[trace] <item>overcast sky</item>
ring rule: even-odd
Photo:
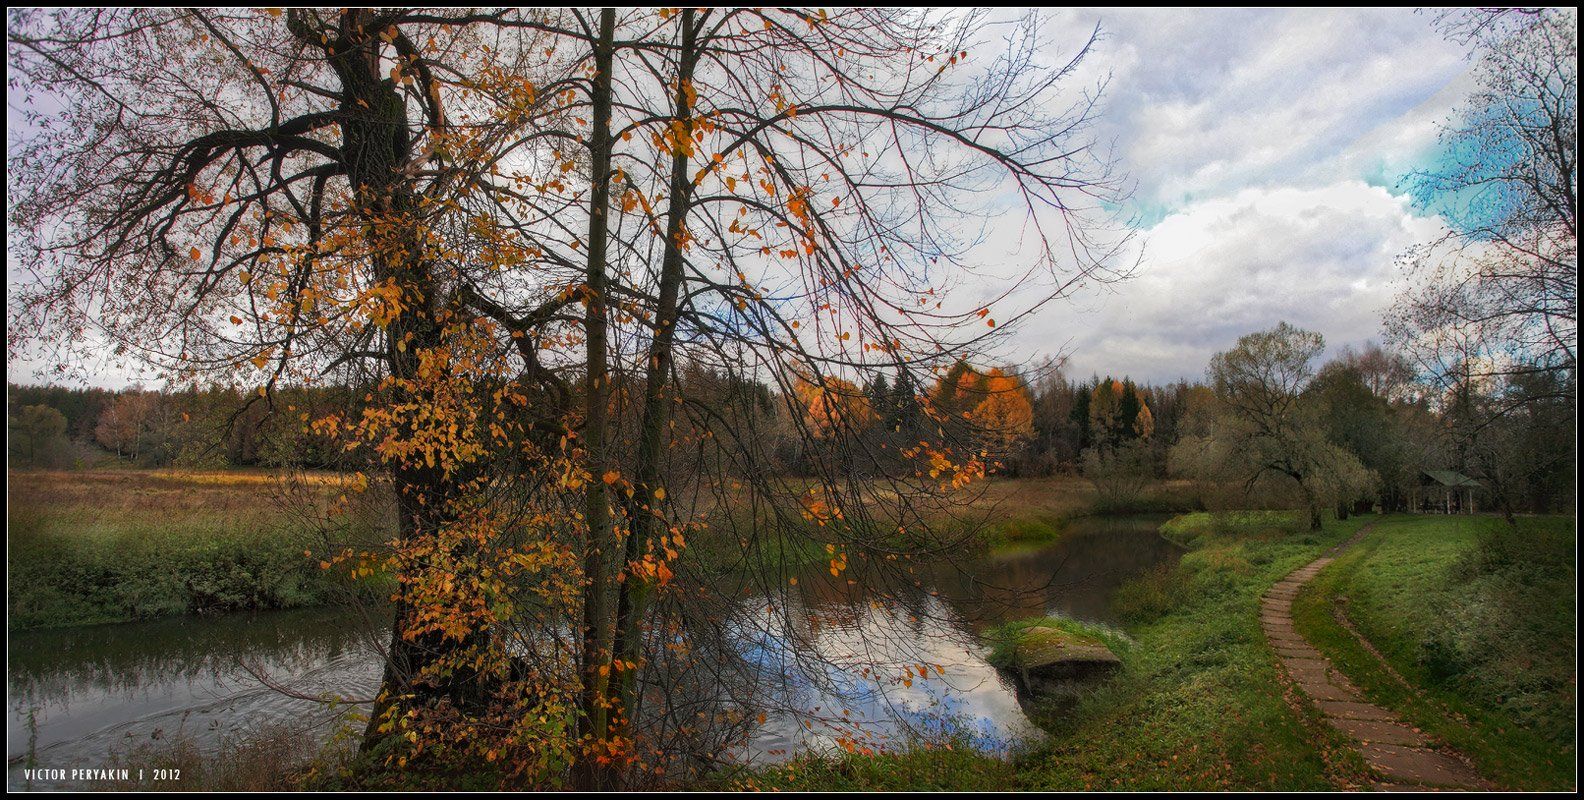
[[[1049,305],[1015,331],[1017,360],[1061,352],[1070,357],[1069,375],[1110,374],[1152,382],[1201,377],[1210,356],[1246,333],[1285,321],[1324,333],[1332,350],[1378,337],[1382,313],[1395,292],[1396,256],[1410,245],[1433,236],[1439,224],[1414,211],[1399,180],[1432,153],[1437,126],[1470,90],[1465,54],[1434,31],[1431,15],[1402,10],[1128,10],[1052,10],[1044,28],[1052,57],[1065,59],[1098,22],[1105,36],[1075,86],[1110,76],[1100,133],[1114,145],[1134,188],[1124,214],[1136,230],[1142,256],[1134,278]],[[108,361],[89,367],[96,385],[119,386],[131,381],[129,368]],[[47,379],[26,359],[11,360],[11,380],[31,383]]]
[[[1396,255],[1439,230],[1437,221],[1415,213],[1399,180],[1432,155],[1437,126],[1471,90],[1465,53],[1435,32],[1432,15],[1403,10],[1135,10],[1057,11],[1048,26],[1053,45],[1076,38],[1099,21],[1105,33],[1091,68],[1111,72],[1103,127],[1136,186],[1128,210],[1144,250],[1135,278],[1049,307],[1018,333],[1023,346],[1048,352],[1065,346],[1073,374],[1126,374],[1150,382],[1201,377],[1212,353],[1232,346],[1238,336],[1283,321],[1324,333],[1331,350],[1379,337],[1381,316],[1395,292]]]

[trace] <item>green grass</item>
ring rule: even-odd
[[[1123,653],[1124,666],[1119,676],[1059,718],[1040,720],[1054,735],[1050,750],[1022,758],[1018,764],[1019,788],[1041,790],[1104,789],[1111,790],[1330,789],[1360,781],[1363,764],[1302,705],[1288,705],[1278,667],[1257,623],[1259,596],[1269,585],[1353,532],[1359,521],[1333,522],[1317,533],[1304,532],[1294,514],[1266,513],[1217,514],[1197,513],[1175,518],[1166,529],[1194,548],[1181,559],[1182,593],[1176,610],[1129,630],[1134,644]]]
[[[188,613],[308,606],[326,603],[349,585],[341,570],[320,570],[317,556],[305,556],[305,551],[321,552],[325,544],[290,509],[292,502],[270,476],[259,472],[192,472],[121,470],[98,472],[9,472],[7,547],[9,628],[20,629],[115,622]],[[390,591],[379,579],[353,584],[353,590],[378,597]],[[311,483],[308,495],[295,502],[321,502],[335,487]]]
[[[1012,763],[977,753],[965,744],[943,745],[933,746],[920,745],[900,752],[871,755],[846,755],[840,758],[807,757],[732,779],[726,787],[733,790],[787,791],[999,791],[1016,785],[1016,775]]]
[[[1174,611],[1186,602],[1191,596],[1188,575],[1171,564],[1163,564],[1149,570],[1119,586],[1111,598],[1112,609],[1118,618],[1130,624],[1141,624],[1156,620]]]
[[[1269,538],[1274,533],[1297,534],[1300,529],[1294,512],[1282,511],[1254,510],[1250,511],[1203,512],[1182,514],[1167,521],[1161,528],[1162,535],[1184,547],[1192,547],[1203,537],[1217,537],[1221,539]]]
[[[1060,538],[1069,520],[1059,517],[1042,514],[1033,514],[1029,516],[1017,517],[986,525],[979,533],[979,537],[984,544],[992,549],[999,548],[1034,545],[1041,545],[1053,542]]]
[[[1374,531],[1314,579],[1294,604],[1295,626],[1352,678],[1372,701],[1398,711],[1410,722],[1468,755],[1488,778],[1513,789],[1570,789],[1576,785],[1576,621],[1575,524],[1572,518],[1521,519],[1516,531],[1494,518],[1444,517],[1398,517],[1383,519]],[[1338,596],[1347,618],[1403,679],[1399,682],[1333,615]]]

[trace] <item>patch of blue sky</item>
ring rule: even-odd
[[[1523,206],[1527,190],[1520,184],[1505,177],[1515,174],[1517,165],[1533,156],[1525,142],[1515,131],[1514,123],[1496,118],[1497,109],[1490,109],[1486,118],[1465,117],[1458,126],[1465,131],[1477,127],[1481,135],[1456,135],[1443,137],[1423,168],[1405,177],[1401,182],[1416,212],[1439,215],[1453,230],[1476,239],[1486,238]],[[1539,108],[1529,109],[1537,125],[1542,115]]]

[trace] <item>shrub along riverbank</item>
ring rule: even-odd
[[[1395,710],[1410,722],[1469,756],[1484,775],[1506,788],[1560,790],[1576,787],[1576,530],[1573,518],[1520,518],[1515,529],[1494,517],[1386,517],[1369,535],[1316,577],[1294,603],[1294,626],[1338,665],[1375,703]]]
[[[309,476],[288,485],[269,473],[249,471],[179,471],[107,470],[79,472],[12,472],[8,474],[8,627],[18,629],[113,622],[192,613],[321,605],[347,590],[383,595],[389,592],[378,580],[349,583],[340,572],[323,570],[303,552],[322,550],[324,540],[308,521],[310,510],[342,491],[339,476]],[[338,537],[368,535],[368,531],[347,530]],[[373,530],[368,520],[354,525]]]

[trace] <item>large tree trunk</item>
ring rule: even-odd
[[[642,623],[653,589],[648,578],[631,568],[642,557],[660,521],[657,490],[662,488],[661,464],[665,431],[668,426],[671,394],[670,385],[679,300],[684,264],[682,246],[693,187],[688,175],[688,154],[679,146],[672,153],[669,194],[670,200],[653,336],[646,369],[645,396],[641,415],[633,494],[626,513],[629,529],[624,555],[627,573],[620,584],[615,647],[618,658],[630,667],[620,672],[615,696],[621,715],[611,734],[629,737],[638,709],[636,686],[637,666],[641,662],[644,627]],[[694,11],[688,8],[681,13],[682,40],[678,58],[678,78],[673,117],[682,124],[682,135],[690,135],[692,116],[690,85],[698,55]]]
[[[375,279],[392,281],[403,290],[403,309],[386,328],[384,360],[397,382],[418,378],[419,354],[441,344],[443,334],[432,264],[424,259],[417,237],[415,190],[402,171],[413,155],[406,105],[393,82],[381,72],[380,31],[372,29],[374,13],[364,8],[341,12],[337,40],[323,45],[341,84],[342,133],[347,175],[371,250]],[[475,631],[459,640],[434,634],[413,634],[416,609],[406,582],[397,598],[382,685],[364,737],[363,749],[373,749],[390,731],[386,723],[402,709],[418,707],[446,698],[464,710],[477,707],[484,694],[478,675],[463,668],[448,669],[443,680],[432,667],[455,659],[456,654],[485,646],[490,631]],[[398,463],[390,469],[398,507],[399,543],[404,546],[436,536],[451,523],[452,507],[460,492],[456,475],[434,466]],[[301,32],[298,37],[318,44],[317,33]],[[425,402],[425,398],[403,397],[403,401]]]
[[[609,396],[607,288],[606,283],[611,150],[611,94],[615,20],[613,8],[601,10],[599,35],[594,47],[595,69],[592,84],[593,121],[590,144],[592,190],[588,239],[586,335],[586,415],[583,440],[591,480],[587,483],[585,510],[587,536],[584,545],[584,611],[580,659],[582,691],[578,730],[583,751],[573,770],[574,785],[582,789],[610,788],[615,767],[592,749],[606,745],[610,704],[608,691],[615,621],[612,609],[611,562],[617,548],[605,475],[609,469],[606,447]]]

